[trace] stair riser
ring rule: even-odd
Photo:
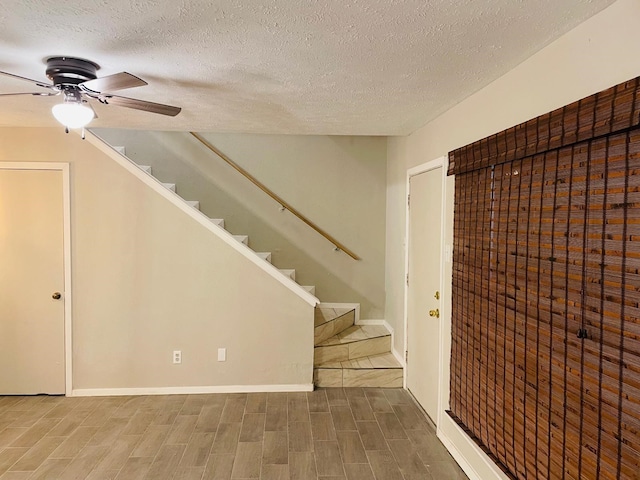
[[[348,313],[318,326],[314,328],[314,346],[345,330],[355,324],[355,310]]]
[[[354,308],[338,308],[316,307],[314,315],[314,326],[316,327],[340,317],[348,313],[353,312],[354,318],[356,311]]]
[[[331,362],[344,361],[387,352],[391,350],[391,335],[363,340],[346,344],[320,347],[315,347],[314,352],[314,365],[318,365],[327,362]]]
[[[314,369],[314,384],[318,387],[370,387],[393,388],[399,388],[403,387],[403,369],[398,369]]]

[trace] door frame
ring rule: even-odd
[[[442,314],[447,310],[441,307],[444,300],[443,290],[444,274],[444,265],[446,257],[445,248],[445,239],[446,187],[446,174],[448,166],[448,156],[443,156],[407,170],[405,192],[406,190],[405,215],[405,240],[404,245],[405,249],[404,288],[404,352],[405,364],[403,385],[407,390],[408,353],[408,285],[407,280],[409,272],[410,211],[411,177],[439,168],[443,169],[441,177],[442,184],[441,221],[440,239],[441,243],[440,291],[441,295],[440,301],[441,321],[447,320]],[[445,344],[444,328],[440,328],[440,333],[438,341],[440,351],[438,361],[438,407],[437,416],[434,420],[437,428],[440,425],[444,402],[442,397],[443,391],[442,385],[444,374],[445,356],[444,352]]]
[[[65,396],[72,396],[72,297],[71,252],[71,224],[70,191],[70,168],[68,163],[42,162],[0,162],[0,170],[23,170],[58,171],[62,172],[63,202],[63,249],[64,283],[63,295],[64,301],[64,347],[65,369]]]

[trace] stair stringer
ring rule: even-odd
[[[231,247],[313,307],[319,304],[320,300],[290,278],[282,273],[273,265],[263,260],[252,250],[247,246],[235,239],[233,235],[211,221],[206,215],[190,206],[178,195],[167,188],[158,180],[144,171],[124,155],[115,149],[91,131],[86,131],[86,140],[153,190],[218,237]]]

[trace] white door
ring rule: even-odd
[[[440,344],[441,280],[442,168],[441,166],[410,177],[409,182],[410,203],[409,210],[408,275],[407,312],[407,387],[436,424],[438,416]]]
[[[54,170],[36,170],[0,169],[0,394],[65,394],[64,300],[63,172]]]

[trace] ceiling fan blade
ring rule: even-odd
[[[24,92],[20,93],[12,93],[0,94],[0,96],[17,96],[22,95],[41,96],[56,96],[60,94],[60,92],[50,93],[42,92],[44,93],[34,92]]]
[[[163,104],[155,103],[147,101],[114,95],[103,95],[102,98],[109,104],[117,105],[123,107],[135,109],[170,116],[176,116],[181,110],[181,108]]]
[[[57,88],[53,85],[45,83],[35,80],[20,76],[6,72],[0,71],[0,74],[11,77],[21,80],[27,81],[35,84],[38,86],[45,88],[51,89],[55,89]]]
[[[122,72],[111,75],[86,81],[80,84],[81,89],[90,90],[93,92],[109,92],[124,89],[147,85],[147,82],[133,75],[126,72]]]

